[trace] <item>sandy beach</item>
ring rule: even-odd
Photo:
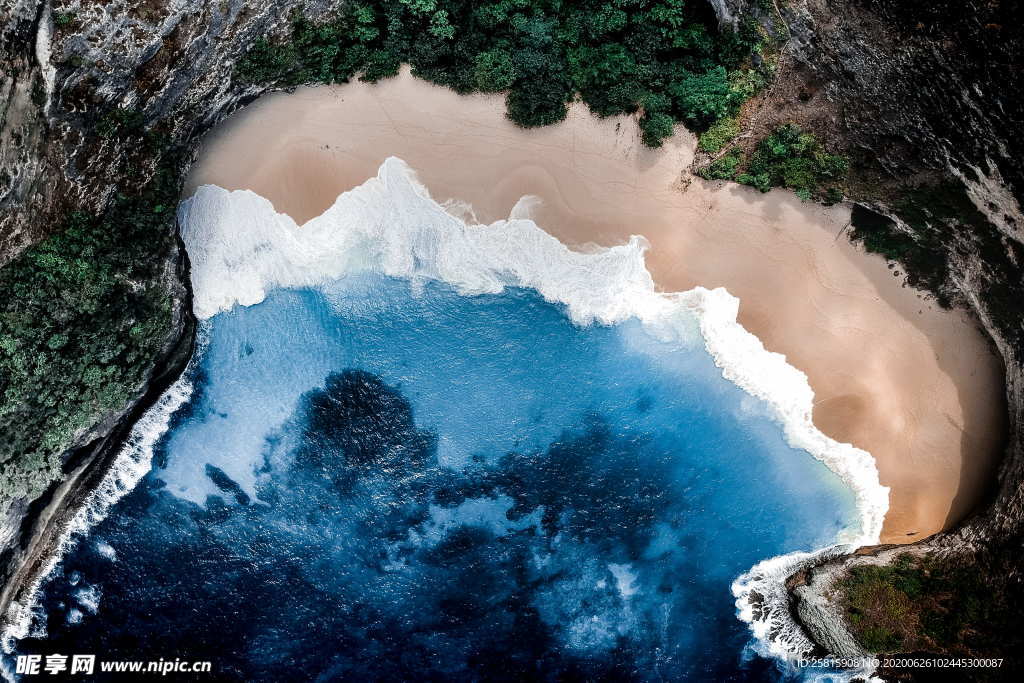
[[[993,480],[1004,430],[1002,367],[971,319],[962,312],[944,310],[900,282],[882,258],[865,253],[841,234],[849,223],[849,207],[806,204],[784,190],[764,194],[738,185],[703,182],[684,173],[694,154],[695,139],[681,129],[661,150],[644,149],[633,118],[597,119],[581,106],[574,106],[566,123],[525,131],[505,120],[502,97],[465,97],[412,78],[407,71],[378,85],[358,83],[265,96],[224,124],[211,136],[189,180],[186,195],[201,183],[255,191],[301,223],[321,213],[344,191],[365,181],[388,155],[405,159],[438,201],[453,200],[453,212],[470,205],[478,222],[503,219],[524,194],[541,199],[530,213],[539,225],[572,247],[621,244],[632,234],[644,235],[652,244],[647,263],[659,287],[666,291],[722,286],[741,300],[739,322],[807,375],[816,395],[814,422],[825,434],[867,450],[876,458],[882,483],[893,490],[882,542],[915,541],[953,524],[974,508]]]

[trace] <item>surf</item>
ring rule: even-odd
[[[807,650],[811,645],[789,615],[784,580],[799,568],[823,557],[878,542],[888,504],[888,488],[881,485],[873,458],[867,452],[824,435],[812,422],[813,393],[806,376],[737,323],[739,301],[722,288],[670,293],[658,292],[644,264],[645,239],[636,235],[625,245],[582,253],[569,250],[527,217],[534,198],[523,198],[509,219],[486,225],[467,224],[432,200],[409,167],[393,156],[384,162],[375,178],[340,196],[330,209],[300,227],[255,193],[204,186],[180,208],[186,244],[200,258],[192,264],[198,316],[209,315],[235,304],[248,305],[262,300],[273,287],[315,286],[352,273],[371,271],[415,281],[424,278],[450,283],[463,294],[496,293],[509,286],[533,288],[547,300],[564,304],[575,324],[614,324],[633,317],[664,339],[693,340],[695,326],[723,376],[769,406],[791,445],[808,452],[838,475],[856,495],[860,526],[844,531],[834,547],[778,558],[767,558],[733,583],[739,618],[748,623],[767,652],[786,658]],[[232,227],[242,221],[253,228],[240,234]]]
[[[842,532],[833,547],[766,560],[736,579],[732,587],[739,618],[747,623],[765,651],[785,658],[806,650],[807,642],[789,617],[782,582],[794,569],[826,552],[877,542],[888,499],[869,453],[837,442],[818,431],[811,420],[813,395],[805,376],[736,323],[739,301],[722,289],[666,293],[657,291],[644,263],[645,240],[637,235],[621,246],[580,252],[570,250],[529,219],[529,198],[522,201],[509,219],[486,225],[467,223],[433,200],[404,163],[392,157],[382,165],[376,177],[341,196],[324,214],[300,226],[255,193],[203,186],[179,207],[179,221],[191,261],[195,313],[207,325],[239,306],[257,306],[278,290],[317,290],[338,304],[337,282],[381,276],[409,283],[415,292],[441,284],[466,297],[492,296],[515,290],[528,290],[559,306],[575,326],[620,326],[632,321],[654,340],[687,348],[703,346],[723,377],[760,402],[794,448],[806,451],[833,471],[854,494],[858,522]],[[83,536],[149,469],[155,443],[167,430],[171,415],[187,401],[193,386],[189,371],[139,423],[112,471],[68,536]],[[242,483],[247,495],[259,496],[253,484]],[[615,580],[628,587],[628,577],[619,570]],[[31,610],[21,607],[23,627]]]

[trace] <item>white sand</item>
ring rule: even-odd
[[[808,375],[817,397],[814,421],[825,434],[872,452],[877,461],[882,483],[893,488],[883,542],[914,541],[953,524],[974,507],[993,476],[1004,427],[1001,365],[967,314],[943,310],[900,283],[881,258],[865,253],[840,234],[849,221],[849,207],[823,208],[777,190],[765,195],[738,185],[681,181],[693,154],[694,139],[682,129],[661,151],[642,147],[634,118],[599,119],[575,105],[566,123],[527,132],[506,121],[502,97],[464,97],[415,79],[406,72],[377,86],[358,83],[267,96],[238,114],[213,134],[193,172],[186,193],[203,183],[258,192],[301,223],[319,214],[342,192],[370,178],[388,155],[407,160],[436,199],[469,203],[482,223],[505,217],[521,195],[535,195],[543,201],[531,214],[540,225],[571,246],[620,244],[632,234],[643,234],[652,244],[647,263],[661,289],[669,291],[722,286],[741,299],[740,323]]]

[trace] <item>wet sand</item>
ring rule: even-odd
[[[881,482],[893,489],[882,542],[914,541],[954,524],[977,505],[994,476],[1004,431],[1002,366],[971,319],[963,312],[943,310],[900,282],[882,258],[865,253],[841,234],[849,223],[849,207],[803,203],[786,191],[763,193],[737,185],[705,182],[683,173],[693,156],[695,140],[682,129],[660,151],[643,148],[633,117],[598,119],[576,105],[565,123],[541,129],[521,130],[505,120],[502,97],[465,97],[412,78],[407,72],[377,85],[355,83],[266,96],[215,130],[189,180],[186,194],[203,183],[255,191],[300,223],[322,213],[342,192],[367,180],[387,156],[399,156],[413,167],[436,200],[469,204],[480,223],[504,218],[524,194],[541,199],[529,215],[569,246],[614,245],[640,233],[652,243],[647,263],[659,287],[667,291],[722,286],[741,300],[739,321],[808,376],[816,397],[814,421],[825,434],[869,451],[877,459]]]

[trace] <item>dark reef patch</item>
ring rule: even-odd
[[[49,637],[21,641],[20,652],[98,652],[109,658],[177,657],[214,661],[217,680],[284,680],[298,672],[327,679],[378,680],[646,680],[694,675],[692,649],[714,648],[733,625],[729,596],[716,585],[704,586],[700,605],[673,601],[677,589],[708,581],[690,556],[684,522],[689,510],[669,457],[652,439],[620,437],[596,414],[540,452],[514,452],[477,460],[459,472],[438,465],[435,434],[416,426],[411,405],[399,391],[369,372],[350,370],[329,375],[324,387],[305,393],[291,421],[300,435],[285,452],[272,452],[253,502],[221,469],[207,465],[206,474],[239,505],[211,496],[204,509],[174,497],[151,475],[94,532],[94,538],[115,539],[116,563],[90,545],[74,553],[44,591]],[[698,672],[719,680],[764,680],[775,670],[771,662],[756,660]],[[671,632],[669,615],[676,610],[706,611],[712,628],[707,633]],[[86,627],[67,618],[75,599],[100,594],[100,609]],[[670,543],[653,543],[655,535],[669,533]],[[461,514],[468,506],[487,514]]]

